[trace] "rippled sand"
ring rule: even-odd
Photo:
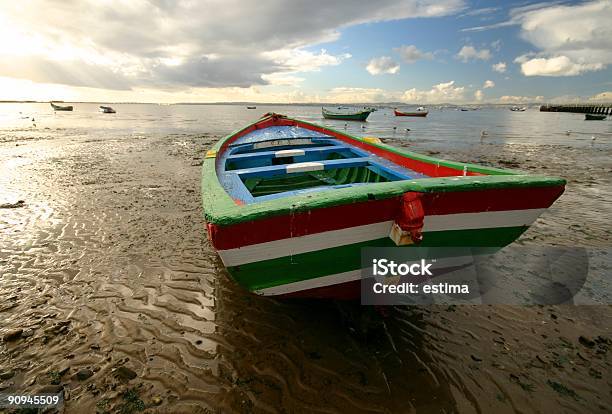
[[[389,308],[386,317],[373,316],[378,330],[366,338],[354,333],[334,303],[276,301],[247,294],[229,279],[206,238],[200,203],[199,184],[202,154],[218,137],[203,135],[129,135],[95,139],[51,129],[43,133],[5,135],[0,146],[0,204],[25,200],[22,206],[0,209],[0,332],[23,329],[15,338],[0,343],[0,392],[34,392],[55,383],[66,391],[66,413],[129,412],[146,406],[149,413],[268,412],[384,412],[607,412],[612,404],[611,338],[612,310],[609,305],[529,307],[485,306]],[[609,249],[611,234],[611,150],[596,148],[507,146],[484,142],[462,150],[442,150],[425,141],[396,139],[389,142],[451,158],[520,168],[540,173],[571,176],[566,194],[521,239],[519,243],[578,245]]]

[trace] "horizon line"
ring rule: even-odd
[[[471,106],[494,105],[534,105],[553,104],[546,101],[536,101],[522,102],[518,101],[501,103],[499,102],[477,102],[455,103],[442,102],[436,103],[409,103],[396,101],[384,102],[363,102],[359,103],[335,102],[262,102],[240,101],[200,102],[157,102],[123,101],[75,101],[53,100],[0,100],[0,103],[39,103],[43,104],[52,102],[57,103],[90,104],[132,104],[155,105],[251,105],[284,106],[331,106],[335,105],[356,106],[418,106]],[[605,106],[612,105],[610,102],[576,101],[570,102],[571,101],[554,103],[554,105],[562,105],[566,104],[577,105],[600,105]]]

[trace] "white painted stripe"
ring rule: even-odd
[[[330,231],[297,237],[272,241],[243,247],[217,251],[226,266],[234,266],[331,248],[388,237],[393,221],[386,221],[377,223]],[[527,226],[534,222],[545,209],[527,209],[523,210],[514,210],[427,216],[425,216],[423,232],[476,229],[506,227]]]
[[[278,240],[226,250],[219,250],[218,252],[225,266],[235,266],[253,262],[288,256],[305,252],[324,249],[382,238],[388,236],[392,223],[388,221],[344,229],[325,232],[288,239]]]
[[[490,211],[486,212],[425,216],[424,225],[424,231],[433,231],[458,230],[484,228],[511,227],[529,225],[535,221],[546,209],[526,209],[524,210]]]
[[[257,290],[254,292],[257,294],[267,296],[281,295],[311,289],[329,286],[353,281],[361,279],[362,269],[350,271],[311,279],[310,279]],[[473,256],[458,256],[452,257],[440,258],[436,260],[435,269],[446,269],[451,267],[469,265],[474,262]],[[368,272],[371,269],[363,269]]]
[[[287,165],[286,169],[287,173],[295,173],[302,172],[317,171],[324,170],[324,164],[320,162],[304,162],[302,163],[296,163]]]
[[[275,152],[275,158],[280,158],[297,156],[301,156],[305,155],[305,150],[296,149],[294,150],[280,150]]]

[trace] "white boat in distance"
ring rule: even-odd
[[[55,104],[53,102],[49,102],[52,107],[54,111],[73,111],[73,106],[69,105],[67,106],[63,106]]]

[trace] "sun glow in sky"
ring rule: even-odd
[[[306,1],[263,0],[249,4],[238,0],[204,1],[127,0],[56,2],[33,0],[26,2],[0,2],[0,100],[128,101],[133,102],[321,102],[500,103],[542,101],[611,100],[612,28],[612,0],[561,3],[489,2],[456,0]]]

